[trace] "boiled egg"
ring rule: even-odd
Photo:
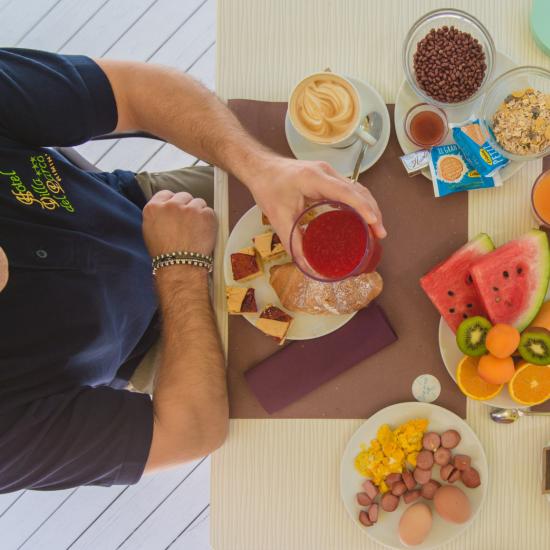
[[[436,492],[434,498],[434,504],[436,512],[444,519],[450,522],[459,524],[464,523],[471,517],[471,507],[469,499],[463,491],[457,487],[446,485],[439,488]]]
[[[427,538],[432,526],[432,514],[430,509],[425,503],[416,503],[407,508],[401,517],[398,530],[399,536],[402,543],[407,546],[415,546],[420,544]]]

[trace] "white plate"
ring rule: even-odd
[[[295,130],[290,122],[287,110],[285,121],[285,132],[289,146],[296,158],[303,160],[315,160],[328,162],[336,171],[347,177],[352,176],[356,160],[363,142],[359,139],[351,146],[340,149],[312,143],[303,137]],[[378,161],[386,148],[389,140],[391,127],[389,114],[385,102],[377,91],[367,83],[354,78],[348,77],[351,82],[356,86],[365,109],[363,116],[376,110],[382,117],[382,128],[380,137],[376,145],[368,147],[361,165],[360,173],[365,171]]]
[[[443,318],[441,316],[439,326],[439,346],[441,355],[446,368],[450,375],[456,383],[456,370],[460,361],[464,356],[456,344],[456,337]],[[519,404],[512,399],[509,393],[507,383],[498,395],[492,399],[480,402],[492,407],[509,408],[514,408],[518,409],[525,408],[529,406]],[[545,301],[550,300],[550,288],[545,296]]]
[[[366,528],[358,522],[358,514],[361,509],[356,501],[356,494],[362,491],[361,484],[365,479],[355,469],[354,460],[360,449],[361,443],[368,444],[375,438],[379,427],[383,424],[389,424],[393,430],[399,425],[414,418],[425,418],[429,420],[428,431],[443,432],[449,429],[456,429],[462,437],[460,444],[453,450],[453,454],[468,454],[471,458],[473,467],[479,472],[482,484],[476,489],[465,488],[460,481],[455,484],[463,490],[471,502],[472,515],[469,521],[460,525],[445,521],[434,511],[433,502],[422,499],[432,510],[433,518],[432,528],[428,536],[422,544],[413,548],[424,550],[431,549],[449,541],[463,531],[473,522],[481,507],[487,491],[489,477],[487,460],[482,445],[474,432],[461,418],[444,408],[429,403],[409,402],[394,405],[384,408],[368,419],[355,433],[349,441],[344,453],[341,464],[341,493],[345,507],[356,525],[375,541],[389,548],[404,550],[409,548],[400,543],[398,532],[398,524],[401,516],[407,506],[401,498],[398,509],[391,513],[385,512],[380,508],[378,521],[374,526]],[[433,472],[435,480],[442,481],[439,477],[439,467],[435,466]]]
[[[291,257],[287,256],[266,264],[264,276],[243,283],[235,282],[233,278],[230,259],[230,254],[248,246],[252,246],[252,237],[268,231],[269,227],[262,224],[260,209],[255,205],[243,215],[233,229],[227,242],[224,257],[224,274],[226,285],[231,286],[251,287],[255,288],[256,302],[260,311],[266,304],[272,304],[286,311],[294,318],[287,335],[288,340],[305,340],[320,337],[335,331],[348,322],[356,314],[336,315],[313,315],[302,313],[291,312],[283,308],[274,290],[269,283],[269,268],[273,265],[289,262]],[[244,316],[251,324],[255,325],[259,314],[249,314]]]
[[[413,91],[407,80],[404,80],[399,90],[396,98],[394,120],[396,135],[402,150],[406,154],[418,150],[418,146],[412,143],[406,135],[404,128],[404,119],[408,111],[415,105],[425,101]],[[473,102],[462,107],[444,109],[450,123],[455,123],[462,122],[473,116],[479,115],[480,107],[484,96],[482,95]],[[500,52],[497,52],[495,65],[493,73],[492,80],[487,83],[487,87],[495,79],[503,73],[518,66],[511,58]],[[503,182],[513,176],[526,162],[518,162],[512,161],[499,171]],[[450,130],[445,142],[446,144],[455,143]],[[431,180],[430,170],[427,168],[421,173],[426,177]]]

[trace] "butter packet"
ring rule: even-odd
[[[432,147],[430,157],[430,168],[434,190],[435,197],[443,197],[456,192],[495,187],[502,185],[502,181],[498,173],[491,177],[482,177],[479,172],[470,166],[458,145],[454,144],[449,144]]]
[[[451,124],[453,138],[461,150],[470,165],[479,172],[481,176],[486,177],[492,176],[500,169],[508,164],[509,160],[504,157],[495,149],[490,144],[484,137],[481,130],[478,119],[471,119],[464,123],[456,124]]]

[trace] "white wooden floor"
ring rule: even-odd
[[[172,471],[145,478],[135,486],[106,488],[86,487],[70,490],[51,492],[24,491],[0,496],[0,550],[55,550],[166,549],[209,550],[209,460],[205,459]],[[213,89],[215,70],[215,0],[0,0],[0,45],[49,50],[57,52],[152,62],[174,66],[191,74]],[[160,171],[188,165],[199,161],[173,147],[156,141],[140,139],[89,143],[77,148],[85,157],[103,170],[120,169]]]

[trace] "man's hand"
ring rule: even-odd
[[[302,161],[274,156],[263,162],[264,168],[259,170],[246,182],[260,208],[266,214],[281,240],[286,250],[289,250],[289,239],[293,224],[304,209],[307,202],[324,199],[330,199],[344,202],[358,211],[372,228],[377,238],[383,238],[387,235],[382,222],[382,215],[375,200],[369,191],[360,184],[354,184],[347,178],[340,175],[326,162]]]
[[[216,238],[217,222],[214,212],[202,198],[194,198],[187,192],[174,193],[165,189],[155,194],[143,209],[143,231],[145,242],[151,256],[177,251],[189,251],[210,255],[214,248]]]

